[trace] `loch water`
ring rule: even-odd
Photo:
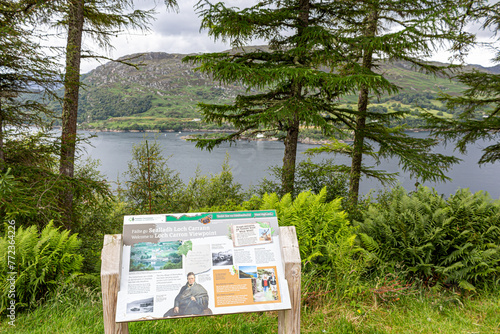
[[[168,158],[167,165],[172,169],[177,172],[184,182],[195,176],[197,168],[205,175],[219,173],[227,153],[229,157],[229,162],[235,181],[242,184],[244,188],[258,184],[262,178],[269,177],[269,167],[282,164],[284,146],[282,142],[274,141],[239,141],[232,145],[226,143],[210,152],[196,148],[194,143],[182,139],[190,133],[148,133],[126,132],[101,132],[93,133],[82,131],[81,136],[97,135],[83,146],[82,156],[100,160],[99,169],[112,184],[119,179],[122,183],[126,178],[123,174],[128,168],[128,163],[132,157],[132,149],[134,145],[139,145],[143,140],[156,141],[163,150],[164,155]],[[454,166],[446,174],[452,181],[435,183],[427,182],[422,185],[435,188],[438,192],[447,196],[454,193],[460,188],[468,188],[473,192],[486,191],[494,198],[500,198],[500,162],[479,166],[477,163],[482,154],[481,149],[487,146],[488,142],[481,140],[470,146],[465,156],[455,151],[453,145],[446,145],[442,143],[435,148],[437,152],[462,158],[462,162]],[[399,173],[398,180],[407,190],[414,190],[416,181],[409,174],[402,171],[395,159],[382,161],[375,169]],[[363,179],[360,186],[360,192],[365,195],[372,189],[376,190],[384,188],[378,181],[371,179]],[[323,154],[312,158],[316,163],[328,158],[334,158],[337,164],[349,164],[348,157],[334,156]],[[310,148],[318,145],[299,144],[297,157],[299,161],[307,159],[303,152]],[[410,135],[420,137],[429,135],[424,132],[411,133]],[[367,165],[374,164],[368,159],[364,159]]]

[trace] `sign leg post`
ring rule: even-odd
[[[288,226],[286,227],[280,227],[280,241],[282,249],[282,259],[284,263],[285,277],[288,283],[291,305],[291,310],[286,310],[278,311],[278,334],[296,334],[300,333],[300,320],[301,298],[301,263],[300,254],[295,227],[293,226]]]
[[[116,323],[115,320],[117,304],[117,297],[120,286],[120,279],[121,257],[123,243],[121,234],[117,234],[113,235],[105,235],[101,257],[101,280],[103,309],[104,331],[105,334],[128,334],[128,323]]]

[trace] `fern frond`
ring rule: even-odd
[[[465,280],[460,280],[458,284],[460,288],[470,291],[476,291],[476,287],[467,281]]]

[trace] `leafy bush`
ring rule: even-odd
[[[475,290],[477,286],[497,284],[500,276],[500,201],[493,201],[487,194],[480,192],[473,194],[467,189],[460,190],[446,200],[434,191],[420,186],[415,193],[408,194],[403,188],[399,187],[379,198],[379,202],[370,204],[359,225],[359,236],[363,247],[370,252],[375,264],[403,265],[408,271],[408,280],[417,277],[430,284],[455,284],[467,290]]]
[[[341,198],[329,202],[325,200],[327,196],[327,191],[324,187],[317,195],[307,192],[301,192],[293,202],[289,193],[280,200],[277,194],[264,194],[260,210],[273,209],[277,210],[279,224],[283,226],[295,226],[297,233],[301,257],[305,271],[313,271],[319,276],[324,275],[335,282],[337,289],[341,284],[345,293],[355,288],[366,267],[362,249],[355,246],[355,234],[347,219],[347,215],[341,208]]]
[[[127,205],[126,209],[135,214],[144,214],[197,211],[213,211],[206,208],[237,207],[248,195],[242,191],[242,185],[235,182],[228,162],[230,157],[227,155],[222,165],[222,170],[219,174],[201,175],[199,168],[194,176],[186,186],[180,178],[178,173],[170,169],[159,145],[156,141],[151,144],[147,140],[134,147],[132,152],[133,158],[125,175],[129,177],[124,189],[119,189],[120,196]]]
[[[244,201],[246,195],[243,193],[241,184],[235,182],[229,163],[229,155],[226,155],[225,159],[222,165],[222,171],[218,174],[206,176],[202,176],[198,169],[195,177],[190,179],[189,183],[183,192],[182,206],[183,211],[207,211],[206,208],[223,207],[233,207]]]
[[[0,180],[0,217],[8,217],[15,218],[17,226],[24,226],[37,225],[40,229],[51,219],[58,219],[60,212],[57,206],[57,197],[62,187],[67,186],[56,171],[57,161],[57,146],[53,137],[41,132],[36,134],[21,134],[6,138],[4,149],[5,166],[7,170]],[[0,231],[3,231],[3,226],[0,226]]]
[[[13,236],[12,229],[7,228],[4,236],[0,238],[0,276],[2,291],[0,298],[0,313],[4,312],[9,303],[11,291],[11,278],[15,277],[15,292],[16,308],[25,308],[33,306],[48,293],[55,290],[61,283],[72,279],[78,272],[81,266],[83,258],[79,253],[80,242],[75,234],[70,235],[69,231],[65,230],[61,231],[50,222],[39,234],[35,225],[27,228],[19,227]],[[12,245],[9,240],[15,240],[15,247],[8,248]],[[11,267],[13,261],[16,268]]]
[[[55,137],[49,133],[40,132],[33,134],[27,133],[9,137],[4,146],[6,172],[0,171],[0,217],[16,219],[16,226],[26,227],[35,225],[40,231],[52,219],[55,225],[59,226],[63,223],[61,215],[60,199],[61,191],[69,187],[73,189],[73,203],[72,226],[81,226],[88,215],[101,211],[106,211],[112,200],[110,185],[106,182],[105,177],[98,172],[97,166],[98,162],[89,160],[83,162],[77,159],[75,169],[75,176],[71,178],[61,177],[58,169],[60,148]],[[0,226],[1,234],[4,226]]]
[[[348,175],[340,172],[333,165],[333,160],[329,159],[325,160],[320,163],[314,163],[308,159],[297,164],[296,167],[293,198],[302,192],[309,191],[315,194],[319,194],[322,189],[326,187],[327,191],[326,198],[327,202],[340,197],[347,198],[348,192]],[[285,195],[281,183],[282,167],[276,166],[270,168],[270,179],[265,178],[260,182],[258,192],[261,195],[268,193],[276,193],[281,196]]]
[[[0,215],[4,216],[7,219],[13,218],[18,214],[22,212],[26,212],[30,210],[24,201],[16,201],[16,199],[23,198],[24,200],[24,194],[28,193],[28,191],[11,173],[11,168],[8,168],[6,172],[4,173],[0,171]]]
[[[128,209],[135,214],[149,214],[156,213],[175,212],[179,204],[180,192],[184,185],[178,174],[169,168],[167,164],[168,158],[164,157],[160,145],[155,141],[151,144],[146,140],[133,147],[132,154],[132,159],[128,164],[128,170],[125,174],[128,178],[125,189],[120,189],[120,193],[129,205]]]

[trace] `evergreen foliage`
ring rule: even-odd
[[[457,97],[447,96],[447,107],[451,110],[461,107],[465,110],[453,119],[433,119],[433,133],[443,137],[453,142],[461,153],[465,154],[469,145],[480,139],[484,139],[490,142],[487,147],[483,148],[483,154],[478,162],[480,164],[500,162],[500,139],[498,135],[500,128],[500,100],[498,96],[499,90],[500,75],[496,74],[489,74],[476,71],[470,73],[459,74],[458,79],[471,87],[465,91],[463,96]]]
[[[330,117],[337,103],[336,99],[340,93],[352,92],[356,86],[351,78],[345,79],[330,71],[321,71],[320,66],[325,66],[330,70],[341,58],[335,44],[336,36],[329,31],[335,19],[331,3],[302,0],[275,2],[266,0],[244,9],[226,7],[223,3],[212,4],[206,1],[201,2],[198,9],[202,18],[202,28],[208,29],[209,35],[221,40],[230,42],[232,47],[241,47],[233,52],[216,53],[186,57],[185,61],[193,62],[199,65],[198,70],[213,75],[214,79],[223,83],[240,82],[250,91],[254,90],[260,93],[237,96],[233,104],[216,105],[199,103],[205,121],[219,124],[230,123],[236,128],[236,132],[217,139],[197,139],[197,146],[210,149],[224,141],[232,141],[243,135],[254,135],[262,133],[273,137],[282,131],[285,148],[282,175],[282,186],[285,192],[293,192],[297,142],[301,126],[315,125],[325,132],[330,131],[334,117]],[[269,42],[269,47],[248,48],[244,46],[254,38],[260,38]],[[377,75],[364,80],[378,80]]]
[[[70,0],[66,1],[43,2],[43,6],[35,6],[38,17],[43,17],[42,21],[54,27],[63,28],[66,33],[66,45],[64,54],[65,62],[63,85],[64,89],[64,95],[62,100],[60,161],[59,170],[62,177],[73,179],[75,170],[75,159],[77,140],[77,125],[80,79],[80,66],[82,57],[104,58],[109,60],[109,58],[96,55],[91,51],[82,49],[82,40],[85,35],[97,42],[100,47],[111,48],[110,39],[118,33],[126,29],[136,29],[147,30],[148,23],[151,18],[152,11],[135,9],[132,1],[126,0],[94,0],[90,1],[84,0]],[[72,226],[74,219],[73,197],[75,190],[70,184],[60,191],[59,204],[66,226]],[[165,1],[168,6],[175,5],[175,0]],[[126,59],[121,61],[127,63]]]
[[[199,104],[206,121],[221,124],[228,122],[239,131],[217,139],[197,139],[197,146],[210,149],[225,140],[233,140],[244,134],[284,132],[285,152],[282,173],[282,186],[285,192],[293,192],[297,140],[301,125],[320,127],[325,134],[335,134],[337,138],[354,137],[351,150],[331,151],[350,155],[351,159],[349,196],[353,207],[357,203],[360,179],[363,172],[383,180],[392,179],[390,175],[362,166],[362,157],[367,154],[379,158],[398,157],[403,168],[422,180],[447,180],[444,172],[458,159],[432,153],[431,149],[438,141],[428,138],[410,138],[401,127],[389,128],[392,121],[405,116],[403,112],[382,113],[369,109],[370,98],[398,92],[398,87],[384,76],[374,71],[384,61],[406,61],[425,72],[444,73],[444,68],[421,61],[444,43],[450,43],[454,51],[462,51],[472,40],[472,36],[461,29],[467,18],[465,14],[469,7],[446,0],[429,2],[417,0],[403,3],[376,0],[331,2],[297,0],[284,2],[261,1],[246,9],[230,8],[221,3],[213,4],[206,1],[200,3],[199,10],[203,18],[202,25],[216,39],[226,40],[239,49],[229,52],[186,57],[185,60],[199,64],[198,70],[213,75],[214,79],[226,83],[238,81],[252,90],[264,91],[246,96],[239,95],[232,105]],[[358,110],[338,107],[338,99],[359,91]],[[269,48],[245,48],[246,43],[255,38],[268,40]]]
[[[57,146],[50,142],[50,138],[40,132],[36,135],[19,136],[5,142],[5,162],[9,169],[3,176],[4,181],[0,198],[0,212],[7,217],[15,218],[18,224],[25,226],[35,225],[40,229],[50,220],[59,217],[56,198],[58,191],[64,182],[54,172],[56,164],[55,155],[57,151]]]
[[[383,63],[389,61],[406,61],[413,67],[425,72],[435,74],[445,74],[445,68],[424,61],[434,50],[445,44],[451,45],[453,52],[459,52],[472,42],[472,35],[463,31],[462,26],[467,19],[468,5],[446,0],[440,1],[416,1],[395,2],[391,0],[365,0],[335,2],[335,21],[332,34],[338,37],[340,49],[345,50],[345,59],[338,63],[336,69],[347,80],[355,81],[358,97],[357,110],[344,110],[345,115],[337,116],[352,135],[352,144],[341,146],[326,146],[320,150],[310,152],[329,152],[347,155],[351,158],[349,194],[351,205],[355,206],[358,200],[359,185],[362,175],[377,178],[383,182],[394,180],[392,175],[363,165],[363,155],[370,155],[376,158],[396,157],[404,170],[421,180],[448,180],[444,172],[458,159],[432,153],[432,147],[438,144],[436,140],[429,138],[412,138],[404,132],[404,126],[393,127],[394,122],[405,117],[407,112],[399,111],[387,113],[382,113],[368,107],[373,101],[385,94],[391,95],[399,92],[399,88],[385,73],[377,74],[376,70]]]
[[[490,140],[489,144],[483,150],[483,154],[478,162],[480,164],[500,162],[500,138],[498,134],[500,130],[500,75],[473,70],[460,72],[455,78],[468,87],[462,94],[455,96],[444,94],[442,99],[446,101],[446,105],[449,110],[459,110],[454,119],[439,118],[427,115],[431,129],[435,134],[453,142],[461,153],[466,153],[468,146],[480,139]],[[500,27],[500,4],[488,2],[471,13],[474,20],[482,22],[482,28],[491,31],[496,37]],[[498,64],[500,60],[500,50],[495,47],[496,55],[493,61]]]
[[[225,159],[221,167],[221,172],[217,174],[211,174],[207,176],[202,175],[198,169],[194,178],[191,178],[188,184],[184,190],[182,201],[182,212],[195,211],[203,211],[208,208],[225,207],[237,206],[245,199],[246,195],[242,190],[241,184],[235,182],[229,163],[229,156],[227,153]],[[211,209],[207,211],[213,211]]]
[[[162,149],[156,141],[151,144],[146,140],[139,145],[132,148],[132,160],[128,165],[128,170],[124,175],[128,179],[126,187],[122,194],[125,200],[128,204],[128,210],[135,214],[144,214],[176,212],[180,203],[180,195],[184,186],[180,178],[178,173],[170,169],[167,164],[168,159],[163,156]]]
[[[229,158],[228,154],[223,162],[221,172],[217,174],[202,175],[198,168],[195,176],[190,179],[186,186],[179,177],[179,173],[170,169],[167,164],[167,159],[163,156],[162,149],[156,141],[151,144],[146,140],[139,145],[134,147],[132,152],[133,160],[129,162],[129,168],[125,175],[128,180],[124,189],[119,189],[119,194],[126,204],[124,210],[138,214],[167,213],[197,211],[214,211],[207,208],[238,206],[246,198],[247,194],[243,192],[241,184],[235,182],[228,162]]]
[[[403,188],[399,187],[379,198],[379,202],[371,204],[363,215],[363,219],[357,223],[359,236],[362,246],[370,252],[374,265],[378,267],[385,264],[394,267],[401,264],[407,271],[407,280],[421,279],[429,285],[440,284],[451,284],[469,290],[496,284],[500,278],[500,243],[500,201],[491,199],[488,194],[481,192],[473,194],[467,189],[461,189],[447,199],[425,187],[419,187],[415,193],[408,194]]]
[[[78,162],[75,177],[71,180],[61,177],[57,171],[57,155],[59,146],[52,136],[40,132],[36,134],[28,134],[7,140],[5,148],[5,162],[8,170],[0,174],[0,216],[9,219],[15,220],[17,226],[27,228],[32,226],[40,230],[46,226],[48,221],[52,221],[56,227],[64,225],[57,203],[59,192],[70,184],[75,188],[74,205],[74,218],[76,223],[71,232],[79,233],[81,241],[80,253],[85,257],[82,269],[88,272],[98,272],[100,267],[100,251],[102,247],[102,236],[107,233],[120,233],[122,221],[115,217],[120,214],[120,204],[115,202],[111,192],[110,186],[104,178],[97,170],[97,161],[88,161]],[[4,225],[0,225],[0,232],[4,230]]]
[[[103,177],[97,170],[96,162],[78,163],[75,177],[71,180],[61,177],[57,171],[57,158],[59,147],[54,137],[49,134],[40,132],[35,134],[24,134],[8,140],[5,144],[5,163],[8,168],[6,172],[0,174],[1,183],[0,188],[0,215],[11,218],[15,218],[18,225],[27,227],[33,225],[41,229],[46,225],[48,221],[53,220],[55,225],[59,226],[63,223],[61,218],[57,200],[60,191],[70,184],[75,188],[74,205],[74,216],[76,221],[81,221],[85,218],[107,211],[106,207],[111,205],[112,199],[110,187]]]
[[[314,194],[319,194],[324,187],[328,193],[324,201],[329,202],[337,198],[347,198],[348,194],[348,185],[347,174],[344,170],[337,170],[332,159],[325,160],[320,163],[314,163],[309,159],[299,163],[296,167],[294,186],[294,190],[292,194],[292,199],[302,192],[310,191]],[[282,175],[282,169],[278,166],[270,167],[270,178],[265,178],[260,181],[257,191],[261,195],[268,193],[276,193],[280,196],[284,196],[285,193],[281,183],[273,180],[279,180],[280,175]]]
[[[52,111],[43,103],[43,98],[39,101],[31,99],[19,99],[19,96],[27,93],[42,92],[41,95],[51,95],[58,78],[54,59],[48,56],[45,48],[35,41],[38,36],[33,30],[28,28],[30,22],[23,11],[28,4],[14,1],[1,2],[0,15],[0,153],[0,172],[6,168],[4,161],[4,143],[7,137],[13,137],[32,126],[45,127],[48,119],[52,115]],[[12,127],[16,127],[18,131],[7,130]]]
[[[9,255],[14,254],[10,252],[11,229],[6,229],[4,236],[0,238],[0,276],[1,280],[0,313],[4,312],[10,299],[8,295],[12,292],[10,286],[11,282],[6,279],[15,277],[15,291],[16,309],[35,308],[43,298],[62,284],[71,280],[80,270],[83,258],[79,253],[80,241],[75,233],[70,235],[70,231],[57,229],[51,221],[39,234],[35,225],[25,228],[15,226],[15,268],[9,267]]]

